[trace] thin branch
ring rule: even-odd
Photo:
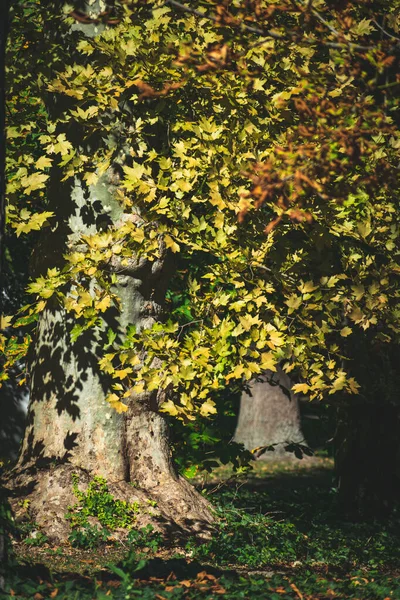
[[[372,21],[381,31],[383,33],[390,38],[400,42],[400,38],[397,37],[391,34],[382,27],[376,20],[372,20]]]

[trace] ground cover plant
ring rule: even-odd
[[[380,600],[398,598],[400,593],[400,517],[395,513],[389,521],[356,522],[343,519],[336,502],[337,492],[332,483],[332,460],[324,458],[293,462],[258,463],[251,475],[230,479],[231,472],[225,467],[200,487],[211,497],[219,518],[211,540],[201,544],[194,538],[187,540],[183,547],[169,547],[165,540],[155,540],[153,530],[141,531],[123,545],[112,545],[100,541],[96,549],[76,550],[70,546],[59,548],[45,543],[32,553],[19,541],[16,551],[19,568],[15,565],[9,581],[8,598],[97,598],[145,598],[157,600],[175,598],[257,598],[302,600],[344,598]]]

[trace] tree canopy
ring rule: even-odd
[[[115,290],[116,274],[145,262],[169,258],[169,307],[152,326],[138,331],[130,325],[124,335],[110,328],[98,363],[111,380],[108,400],[119,413],[125,411],[132,391],[163,389],[166,394],[161,410],[185,421],[216,413],[218,393],[228,386],[240,385],[279,363],[298,380],[293,391],[320,399],[358,393],[361,384],[352,374],[355,342],[371,344],[380,352],[399,338],[399,263],[398,94],[399,11],[392,3],[363,1],[359,3],[247,1],[175,2],[162,0],[117,2],[111,7],[100,1],[76,8],[48,1],[15,6],[9,59],[8,186],[7,226],[19,239],[47,226],[54,232],[68,229],[61,198],[58,206],[48,206],[46,189],[60,181],[78,181],[83,191],[97,188],[111,169],[115,182],[114,205],[91,207],[86,216],[88,232],[78,238],[71,234],[61,259],[53,259],[51,248],[33,255],[33,278],[29,285],[30,301],[15,315],[3,315],[1,341],[5,380],[9,368],[27,352],[35,322],[48,303],[59,302],[77,319],[70,342],[77,345],[83,330],[103,327],[103,314],[121,307]],[[22,342],[12,328],[27,328]],[[179,310],[173,295],[179,294]]]

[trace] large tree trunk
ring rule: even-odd
[[[121,315],[112,312],[103,326],[86,332],[73,344],[69,339],[75,319],[56,303],[43,312],[37,330],[33,360],[30,371],[31,385],[28,423],[20,457],[14,473],[17,487],[28,488],[31,516],[46,532],[49,537],[61,539],[68,533],[64,516],[68,506],[74,503],[71,474],[77,472],[83,484],[96,474],[107,478],[110,489],[116,496],[132,502],[137,500],[144,508],[148,499],[156,501],[158,516],[165,525],[175,524],[183,529],[200,528],[211,519],[209,508],[202,496],[175,472],[170,455],[167,426],[162,415],[158,413],[159,398],[157,393],[134,395],[129,399],[129,411],[125,414],[119,414],[104,400],[108,390],[108,382],[100,372],[97,362],[100,351],[105,342],[105,329],[110,326],[122,336],[127,324],[134,324],[138,330],[149,326],[160,316],[166,267],[165,259],[153,262],[131,260],[130,266],[118,278],[117,289],[122,305]],[[76,210],[69,221],[72,232],[69,241],[84,229],[81,215],[91,203],[101,198],[103,206],[113,204],[112,189],[109,181],[103,179],[87,196],[77,183],[71,195]],[[138,516],[138,524],[149,520],[148,511]]]
[[[269,371],[259,380],[251,383],[250,392],[244,392],[241,397],[238,422],[234,438],[236,442],[241,443],[250,451],[260,447],[273,446],[274,452],[264,452],[259,458],[266,459],[286,458],[294,456],[284,450],[291,442],[304,443],[304,438],[301,429],[299,405],[297,397],[291,390],[291,383],[289,377],[279,368],[276,375]]]
[[[161,313],[165,284],[168,274],[165,252],[161,259],[153,262],[132,258],[129,267],[117,276],[116,288],[122,304],[121,314],[109,309],[103,326],[83,333],[75,343],[71,343],[70,335],[75,319],[55,302],[43,312],[38,325],[30,374],[31,384],[27,427],[19,460],[14,472],[14,492],[28,498],[30,515],[51,539],[64,539],[69,531],[64,516],[68,506],[75,503],[72,487],[72,472],[77,473],[83,486],[96,474],[107,478],[110,491],[117,497],[132,502],[137,501],[144,511],[138,515],[138,526],[149,522],[147,499],[157,502],[156,512],[159,527],[199,530],[212,520],[207,502],[188,482],[177,475],[172,463],[166,422],[158,410],[159,396],[156,392],[130,396],[128,413],[118,414],[105,399],[109,383],[98,368],[98,358],[106,339],[106,329],[111,326],[121,340],[127,324],[134,324],[137,330],[151,326]],[[84,232],[93,231],[94,226],[84,226],[84,217],[93,206],[113,206],[115,223],[118,207],[113,197],[114,188],[108,175],[87,192],[78,182],[62,202],[71,206],[68,240],[70,244]],[[62,231],[64,223],[60,223],[60,228],[46,239],[40,251],[41,256],[49,255],[51,246],[54,260],[58,259],[56,247],[62,252]],[[60,184],[50,192],[55,202],[60,203]]]

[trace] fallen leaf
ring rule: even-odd
[[[303,600],[303,595],[294,583],[291,583],[290,586],[296,594],[300,600]]]

